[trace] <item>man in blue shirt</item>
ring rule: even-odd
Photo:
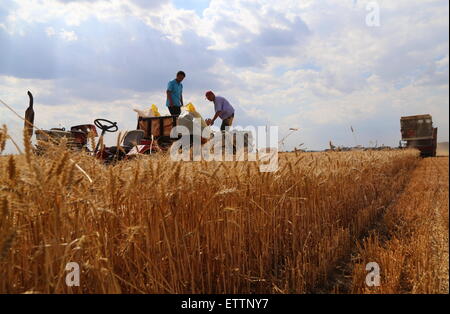
[[[177,74],[175,79],[170,81],[168,84],[166,93],[167,95],[166,105],[169,110],[171,115],[176,115],[176,116],[180,115],[181,111],[181,106],[183,106],[183,101],[182,92],[183,86],[181,83],[186,76],[183,71],[179,71]]]
[[[216,96],[212,91],[208,91],[205,95],[208,100],[214,103],[215,113],[214,117],[211,119],[207,119],[206,122],[209,125],[213,125],[215,120],[219,117],[223,120],[220,128],[222,132],[227,127],[231,127],[234,116],[234,109],[228,101],[224,97],[220,96]]]

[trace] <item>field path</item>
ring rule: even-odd
[[[428,173],[431,183],[435,177],[434,186],[435,199],[433,197],[434,213],[433,221],[434,220],[432,236],[433,257],[434,263],[437,267],[438,276],[440,283],[439,293],[449,293],[449,238],[448,202],[449,158],[434,158],[429,160]]]
[[[448,243],[449,229],[448,183],[449,177],[449,157],[423,158],[413,172],[410,180],[404,190],[386,210],[384,215],[367,237],[360,240],[351,257],[337,267],[337,271],[328,288],[334,287],[327,292],[362,293],[449,293],[449,247]],[[377,260],[382,270],[381,286],[376,288],[365,287],[366,263]]]

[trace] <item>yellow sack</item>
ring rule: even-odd
[[[197,112],[196,111],[196,110],[193,104],[192,103],[188,103],[186,106],[186,110],[191,113]]]
[[[201,124],[202,128],[207,127],[207,125],[206,123],[200,114],[196,111],[195,107],[192,103],[188,103],[186,106],[186,110],[190,113],[196,118],[202,119],[201,120]]]
[[[154,117],[158,117],[161,116],[156,105],[154,104],[152,104],[151,109],[151,111]]]

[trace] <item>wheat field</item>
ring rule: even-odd
[[[36,156],[28,144],[22,155],[0,156],[0,293],[296,293],[337,292],[330,285],[339,262],[349,256],[406,186],[419,162],[418,151],[406,150],[279,154],[279,171],[273,173],[260,173],[257,162],[173,162],[166,154],[148,156],[107,166],[86,154],[69,151],[62,145],[49,148],[44,156]],[[80,286],[67,287],[65,265],[70,262],[79,263],[81,271]],[[364,292],[355,280],[353,292]],[[355,269],[354,278],[362,277]]]

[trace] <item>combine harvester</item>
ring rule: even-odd
[[[421,157],[436,157],[437,141],[437,128],[433,128],[432,116],[428,114],[424,115],[406,116],[400,119],[401,128],[402,140],[405,144],[401,143],[401,147],[414,148],[418,149],[421,153]]]

